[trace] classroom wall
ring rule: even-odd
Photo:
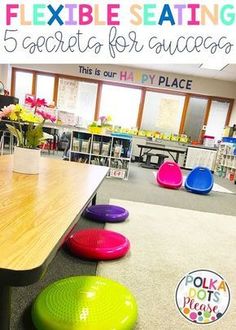
[[[233,110],[232,111],[229,125],[232,126],[235,124],[236,124],[236,101],[235,99]],[[236,92],[235,93],[236,95]]]
[[[5,89],[10,91],[11,74],[11,66],[6,64],[0,64],[0,80],[3,82]]]
[[[201,94],[213,96],[217,96],[236,99],[236,83],[213,79],[204,78],[163,72],[159,72],[143,69],[137,69],[126,66],[94,64],[55,64],[23,64],[19,65],[13,65],[16,67],[27,68],[29,69],[43,71],[81,77],[98,79],[137,85],[141,86],[156,87],[163,89],[166,89],[191,93]],[[178,88],[174,87],[174,88],[161,87],[151,83],[151,79],[149,79],[142,84],[141,80],[142,75],[151,76],[155,75],[158,76],[163,76],[169,79],[170,82],[176,79],[192,80],[190,90]],[[230,122],[231,125],[236,123],[236,100],[235,100]],[[127,77],[133,76],[134,77],[133,81],[127,80],[125,81],[120,79],[122,73],[127,72]],[[105,72],[114,73],[114,77],[104,77]],[[101,71],[99,76],[94,73],[97,68]]]

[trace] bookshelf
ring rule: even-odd
[[[216,175],[217,175],[221,177],[226,178],[231,181],[234,182],[236,181],[236,143],[230,143],[224,142],[220,144],[217,154],[216,160],[215,171]]]
[[[112,177],[127,180],[129,176],[132,150],[132,137],[128,135],[122,134],[98,134],[87,132],[72,131],[71,137],[71,141],[69,153],[69,160],[84,163],[103,166],[108,166],[110,169],[107,177]]]

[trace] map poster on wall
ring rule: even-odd
[[[63,78],[59,80],[58,97],[58,108],[61,110],[70,109],[70,112],[74,112],[71,110],[76,108],[78,89],[78,84],[80,83],[76,80],[71,80]]]
[[[178,100],[168,99],[164,99],[164,98],[160,100],[160,104],[156,119],[156,124],[157,128],[161,128],[162,131],[168,133],[178,133],[179,125],[181,117],[181,111],[179,111],[179,102]]]

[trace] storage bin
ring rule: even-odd
[[[106,156],[110,155],[109,154],[110,147],[110,143],[102,143],[102,146],[101,155]]]
[[[222,142],[235,143],[236,143],[236,138],[230,137],[223,137],[222,140]]]
[[[215,143],[215,138],[216,137],[212,136],[205,135],[203,138],[203,145],[209,147],[214,147]]]
[[[99,155],[100,153],[100,149],[101,143],[99,142],[93,142],[92,150],[92,154]]]
[[[73,138],[73,149],[72,147],[73,151],[80,151],[81,145],[81,140],[79,139]]]
[[[105,127],[97,126],[89,126],[88,129],[89,132],[95,134],[104,134],[106,133],[106,129]]]
[[[115,145],[114,148],[114,157],[118,157],[117,158],[121,157],[122,147],[121,145]]]
[[[86,153],[90,152],[89,151],[89,146],[90,140],[82,140],[81,143],[81,152]]]

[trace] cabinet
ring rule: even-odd
[[[221,143],[218,149],[216,160],[215,172],[218,176],[229,179],[231,181],[235,181],[236,179],[236,143]]]
[[[87,132],[73,131],[71,135],[71,141],[69,153],[69,161],[77,161],[83,163],[93,164],[96,165],[107,166],[110,168],[108,176],[127,180],[129,175],[131,158],[132,148],[132,137],[121,134],[116,134],[106,135],[96,134]]]
[[[187,149],[187,153],[185,161],[185,167],[189,169],[192,169],[197,166],[203,166],[207,167],[214,172],[217,150],[207,149],[209,148],[195,147],[188,147]]]

